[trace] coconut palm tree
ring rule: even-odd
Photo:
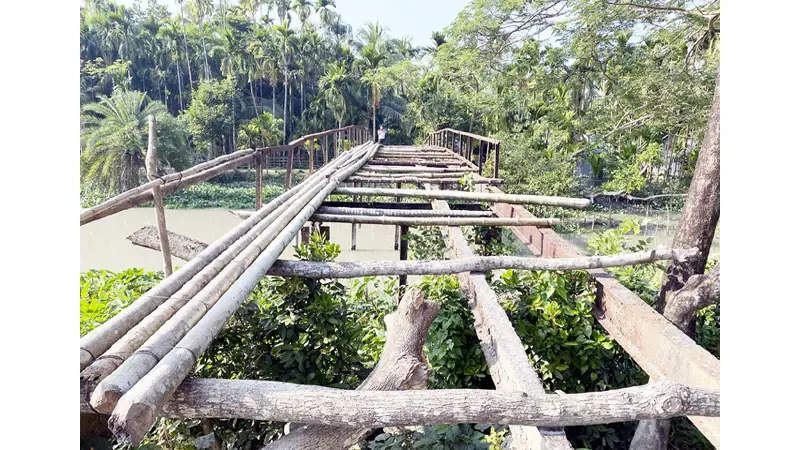
[[[144,167],[145,150],[147,145],[148,115],[166,112],[166,107],[160,102],[150,101],[143,92],[116,89],[110,97],[101,96],[98,102],[84,105],[82,109],[84,129],[81,136],[82,151],[81,156],[81,180],[102,187],[115,193],[134,188],[140,184],[140,169]]]
[[[327,65],[325,74],[319,79],[319,87],[325,100],[326,104],[333,114],[337,122],[338,127],[341,128],[346,111],[346,102],[344,94],[346,87],[352,80],[343,61],[337,61]]]

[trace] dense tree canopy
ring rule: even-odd
[[[395,38],[378,22],[354,31],[329,0],[215,2],[199,0],[181,2],[180,14],[173,15],[155,1],[125,9],[109,0],[88,0],[81,10],[81,104],[100,105],[114,92],[140,92],[180,120],[190,138],[187,153],[209,157],[262,142],[284,142],[300,135],[347,124],[388,125],[395,143],[420,142],[430,130],[452,127],[503,139],[501,172],[512,191],[562,194],[604,190],[630,193],[685,192],[703,134],[719,64],[719,1],[689,2],[682,0],[473,0],[446,29],[434,32],[428,45],[414,47],[408,38]],[[281,127],[281,136],[255,141],[258,120]],[[121,178],[125,162],[108,165],[104,175]],[[144,149],[131,145],[125,151],[133,162]],[[95,105],[83,109],[92,121],[100,119]],[[98,130],[87,125],[84,138]],[[112,184],[118,191],[127,183]],[[82,152],[96,151],[84,144]]]

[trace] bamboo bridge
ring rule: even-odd
[[[458,423],[509,424],[512,449],[569,449],[562,427],[636,420],[652,420],[686,416],[719,449],[719,361],[602,269],[608,267],[684,258],[690,253],[665,248],[615,256],[587,257],[551,229],[557,219],[535,217],[524,205],[544,205],[567,208],[588,208],[588,199],[506,194],[500,188],[501,141],[448,128],[430,133],[422,146],[381,146],[370,139],[368,128],[350,126],[305,136],[283,146],[242,150],[173,174],[159,175],[155,165],[155,124],[153,118],[147,158],[149,182],[81,213],[81,225],[153,200],[159,227],[153,231],[151,247],[162,251],[167,278],[111,319],[80,339],[81,420],[100,419],[124,443],[137,445],[160,416],[180,418],[235,418],[303,424],[265,449],[349,448],[373,428]],[[396,312],[387,317],[387,344],[372,374],[354,391],[259,380],[187,379],[198,359],[265,275],[344,278],[384,275],[400,277],[401,295]],[[510,268],[533,270],[588,270],[597,283],[596,320],[651,378],[647,385],[594,393],[564,394],[546,393],[517,334],[484,275],[485,271]],[[407,275],[456,274],[468,301],[495,390],[425,389],[428,371],[421,348],[440,306],[405,284]],[[180,253],[180,238],[167,230],[161,197],[247,164],[256,165],[255,211],[239,213],[243,221],[211,245],[199,244]],[[400,251],[400,261],[330,263],[279,260],[279,256],[298,235],[331,222],[353,223],[353,247],[359,223],[395,225],[395,249]],[[459,226],[507,226],[535,257],[475,257]],[[414,226],[439,226],[447,244],[446,261],[407,261],[407,242],[398,238]],[[269,155],[287,155],[285,193],[262,206],[263,159]],[[294,156],[297,151],[309,151],[309,176],[296,186],[292,183]],[[187,255],[188,263],[172,274],[171,254]],[[330,195],[345,196],[353,201],[329,201]],[[317,152],[322,153],[323,166],[314,168]],[[487,163],[493,171],[485,177]],[[472,190],[452,189],[466,185]]]

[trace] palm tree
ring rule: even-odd
[[[328,27],[336,21],[336,15],[332,9],[336,7],[335,1],[331,0],[316,0],[315,9],[320,21],[323,26]]]
[[[143,92],[116,89],[109,98],[102,95],[99,102],[87,104],[82,107],[84,127],[81,138],[82,143],[81,162],[81,175],[82,181],[105,187],[109,191],[116,193],[134,188],[140,184],[140,169],[144,167],[144,153],[147,143],[148,115],[166,112],[166,107],[160,102],[150,101]]]
[[[281,46],[281,50],[283,58],[284,78],[284,111],[283,118],[284,144],[288,141],[287,129],[287,125],[290,119],[288,110],[289,90],[289,55],[293,48],[294,44],[294,38],[295,32],[289,26],[289,21],[285,20],[279,25],[275,25],[274,29],[277,33]]]
[[[308,22],[311,12],[311,7],[312,5],[310,0],[292,0],[291,8],[297,15],[301,23],[301,28],[306,29],[309,22]]]
[[[179,8],[181,15],[181,22],[183,37],[184,49],[187,65],[190,84],[189,86],[190,90],[193,88],[193,83],[190,60],[187,42],[186,35],[185,20],[184,22],[183,4],[184,0],[175,0],[179,4]]]
[[[337,61],[327,65],[325,75],[319,79],[319,88],[321,89],[323,97],[328,107],[332,112],[337,122],[338,127],[341,128],[346,111],[346,101],[344,95],[344,89],[352,80],[343,61]]]

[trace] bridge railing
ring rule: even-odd
[[[369,140],[369,134],[366,127],[357,124],[302,136],[285,145],[242,150],[207,161],[180,172],[165,175],[116,196],[81,212],[80,219],[81,226],[99,219],[153,200],[153,187],[160,186],[163,195],[171,194],[188,186],[196,184],[249,163],[254,163],[256,168],[256,192],[255,205],[258,210],[262,206],[263,174],[263,163],[265,155],[287,153],[285,186],[288,190],[292,184],[292,171],[294,164],[294,153],[299,148],[305,148],[309,153],[309,171],[314,172],[315,141],[319,141],[325,165],[328,161],[328,153],[332,144],[335,158],[341,149],[346,150],[355,145],[359,145]]]
[[[481,175],[483,175],[483,167],[484,161],[488,159],[492,148],[494,151],[493,178],[499,178],[500,152],[500,140],[449,128],[438,130],[429,133],[425,142],[428,145],[443,147],[449,149],[455,153],[474,163],[475,149],[475,141],[478,145],[477,154],[477,166]]]

